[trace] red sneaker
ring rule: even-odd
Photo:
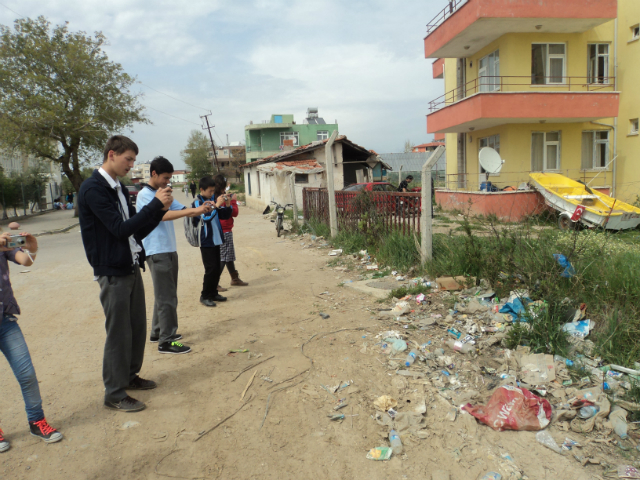
[[[0,428],[0,452],[2,452],[7,451],[10,447],[10,443],[5,439],[3,435],[3,432]]]
[[[48,424],[44,417],[42,420],[34,422],[29,422],[30,430],[32,435],[38,437],[42,439],[47,443],[54,443],[59,441],[63,438],[62,434]]]

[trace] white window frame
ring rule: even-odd
[[[585,170],[605,170],[610,160],[611,152],[610,138],[611,136],[609,130],[587,130],[582,133],[589,133],[592,135],[591,144],[592,152],[591,157],[592,161],[592,165]],[[605,157],[604,166],[596,166],[597,155],[598,145],[606,143],[606,152]],[[597,138],[597,134],[606,133],[608,138],[606,140]]]
[[[533,134],[543,134],[543,148],[542,152],[543,156],[542,171],[545,172],[549,171],[554,172],[561,170],[561,131],[554,131],[544,132],[536,131],[532,133],[532,144],[533,142]],[[557,145],[557,150],[556,167],[552,169],[548,168],[547,147],[551,145]],[[547,141],[547,135],[551,133],[558,133],[558,141]],[[531,162],[533,165],[533,158]]]
[[[609,59],[610,45],[607,43],[588,43],[587,62],[588,71],[587,74],[589,84],[609,84]],[[595,46],[596,50],[595,63],[596,70],[595,75],[592,69],[590,49]],[[599,63],[598,61],[601,56],[605,58],[605,63],[604,72],[599,72],[597,71]],[[600,46],[607,46],[607,54],[600,54]],[[603,78],[602,82],[596,80]]]
[[[636,119],[630,119],[630,131],[629,135],[640,135],[639,126],[639,122],[640,124],[639,118],[634,118]]]
[[[640,24],[637,24],[630,27],[631,35],[631,39],[629,40],[630,42],[635,41],[640,39]]]
[[[532,84],[532,86],[557,85],[562,85],[566,84],[567,58],[567,46],[566,42],[551,42],[547,43],[543,42],[532,42],[532,45],[543,45],[546,47],[544,52],[545,58],[545,67],[544,84]],[[551,59],[558,59],[558,58],[563,60],[562,78],[561,82],[550,82],[551,74]],[[564,54],[549,54],[549,48],[552,45],[563,45],[564,49]],[[532,76],[533,78],[533,71]]]
[[[500,153],[500,134],[497,134],[486,137],[478,138],[478,152],[484,147],[490,147]],[[494,177],[500,176],[500,173],[490,173],[489,176]],[[483,175],[487,173],[481,166],[479,166],[480,172]]]
[[[284,140],[292,139],[293,137],[294,141],[294,147],[298,147],[299,145],[299,132],[280,132],[280,147],[284,147]]]
[[[499,49],[478,60],[478,68],[479,90],[481,92],[491,92],[500,90],[500,80],[495,78],[500,76],[500,64]],[[494,75],[489,75],[489,66],[493,60],[493,71]],[[485,78],[488,83],[483,83],[483,78]],[[486,66],[481,66],[484,62]]]
[[[329,136],[329,131],[327,130],[318,130],[317,133],[317,140],[320,141],[328,140]]]

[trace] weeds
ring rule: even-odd
[[[431,288],[423,285],[417,285],[413,286],[403,286],[393,290],[391,292],[389,295],[389,299],[393,298],[393,297],[397,298],[401,298],[407,295],[411,295],[426,294],[430,293]]]

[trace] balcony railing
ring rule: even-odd
[[[605,89],[614,90],[615,82],[615,77],[571,77],[549,76],[482,76],[468,82],[464,86],[460,86],[429,102],[429,111],[434,112],[446,106],[478,93],[524,92],[522,90],[514,87],[528,87],[527,92],[536,92],[551,93],[557,91],[597,91]],[[538,90],[534,87],[556,87],[552,90],[542,89]]]
[[[437,28],[442,24],[460,8],[464,4],[469,0],[450,0],[447,6],[434,17],[427,25],[427,36],[429,35]]]

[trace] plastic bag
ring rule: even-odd
[[[483,423],[497,431],[510,430],[522,430],[535,431],[544,429],[550,422],[552,411],[550,403],[545,399],[536,396],[524,388],[518,388],[509,385],[505,385],[496,389],[486,405],[473,406],[469,403],[462,408]]]
[[[563,454],[562,450],[550,434],[546,431],[539,431],[536,435],[536,440],[543,445],[548,448],[559,454]]]

